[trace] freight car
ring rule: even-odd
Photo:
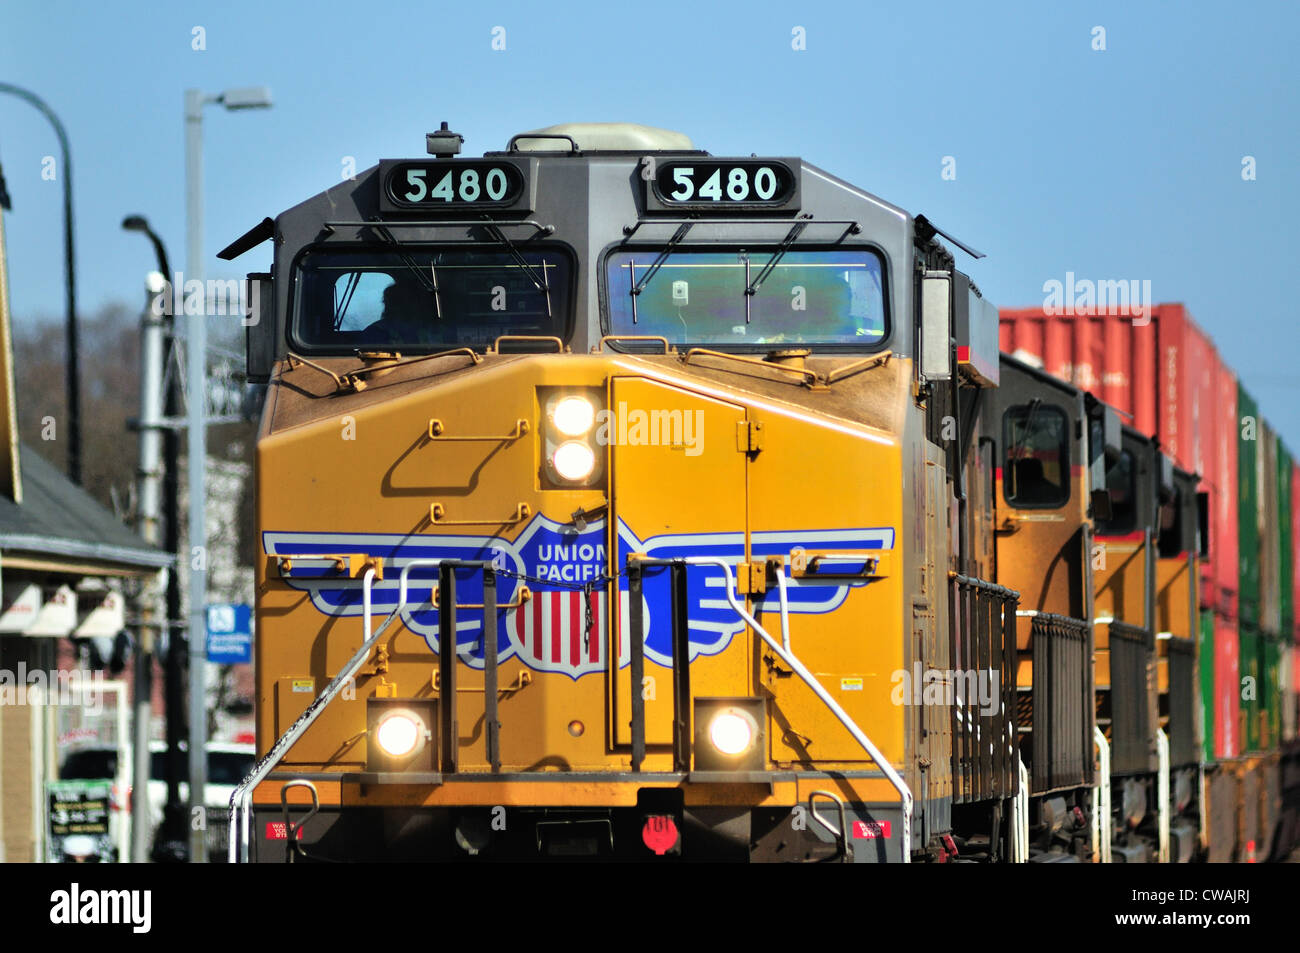
[[[1164,481],[1156,444],[1090,393],[998,353],[998,316],[948,250],[971,251],[932,225],[796,157],[713,157],[677,133],[624,124],[575,124],[517,135],[503,151],[466,159],[447,125],[427,138],[429,158],[385,161],[256,226],[221,254],[230,259],[272,240],[272,270],[250,276],[249,376],[269,383],[257,446],[257,767],[232,798],[230,858],[260,860],[619,858],[669,860],[1082,861],[1124,856],[1182,859],[1188,817],[1206,840],[1195,727],[1187,723],[1196,670],[1184,657],[1199,553],[1189,528],[1166,540],[1165,515],[1187,519],[1190,476]],[[1126,442],[1140,457],[1142,566],[1119,619],[1098,617],[1093,529],[1120,495]],[[1093,661],[1104,620],[1109,682],[1097,681]],[[1153,613],[1165,589],[1170,640]],[[1127,772],[1128,745],[1152,757]],[[1134,730],[1125,705],[1146,715]]]
[[[1135,432],[1151,437],[1175,460],[1184,482],[1196,474],[1196,497],[1206,531],[1198,546],[1202,554],[1195,606],[1199,688],[1194,705],[1202,728],[1203,813],[1202,849],[1210,861],[1251,861],[1283,856],[1297,841],[1296,803],[1300,800],[1300,769],[1296,735],[1295,605],[1300,586],[1300,565],[1296,560],[1300,516],[1295,510],[1296,469],[1293,457],[1260,415],[1257,405],[1182,304],[1160,304],[1147,315],[1049,312],[1043,308],[1001,311],[1000,347],[1056,377],[1091,389],[1130,418]],[[1188,485],[1180,495],[1189,500],[1193,491]],[[1162,627],[1181,623],[1171,617]]]

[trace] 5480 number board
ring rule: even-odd
[[[648,210],[668,212],[685,209],[736,213],[746,210],[779,210],[785,213],[799,208],[799,161],[794,159],[729,158],[701,157],[665,158],[645,157],[640,174],[646,185],[646,206]]]
[[[475,160],[381,160],[380,165],[380,204],[382,210],[413,212],[516,210],[532,211],[532,164],[529,160],[515,161],[509,159]]]

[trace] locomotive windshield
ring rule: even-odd
[[[566,337],[570,322],[571,261],[567,254],[557,249],[512,251],[461,246],[438,248],[404,246],[399,248],[312,251],[303,257],[296,272],[294,345],[306,351],[350,353],[366,349],[423,352],[463,346],[482,348],[501,335],[538,335]]]
[[[605,273],[610,334],[661,335],[676,344],[756,346],[792,343],[868,347],[881,343],[887,330],[881,257],[867,249],[760,251],[731,251],[674,250],[655,271],[656,250],[619,251],[608,256]]]

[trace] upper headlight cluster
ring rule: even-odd
[[[543,456],[548,478],[559,484],[578,485],[594,483],[599,474],[599,455],[594,443],[594,432],[597,415],[597,401],[594,394],[586,395],[569,392],[542,398],[547,424],[543,429]]]

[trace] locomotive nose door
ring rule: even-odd
[[[748,463],[750,541],[753,559],[781,558],[788,578],[790,649],[820,684],[892,762],[903,759],[903,708],[894,696],[904,645],[901,541],[903,486],[900,448],[897,436],[873,429],[844,427],[811,415],[779,414],[760,409],[762,445]],[[765,643],[756,662],[760,693],[769,695],[769,757],[778,763],[862,762],[869,756],[823,700]],[[755,614],[767,632],[780,639],[780,594],[771,586],[765,595],[754,599]]]
[[[630,553],[643,553],[654,558],[716,554],[733,564],[748,556],[746,454],[737,448],[737,428],[745,423],[742,406],[641,377],[614,377],[609,387],[608,420],[596,437],[609,446],[611,505],[609,552],[616,554],[615,567],[624,570]],[[605,657],[618,660],[611,686],[611,747],[624,748],[631,744],[631,692],[640,691],[645,700],[646,742],[653,758],[656,746],[670,745],[673,708],[671,609],[668,571],[647,569],[644,579],[643,607],[645,658],[643,685],[631,686],[627,576],[619,576],[612,650]],[[721,569],[692,566],[688,573],[692,696],[750,696],[752,660],[741,622],[725,601]]]

